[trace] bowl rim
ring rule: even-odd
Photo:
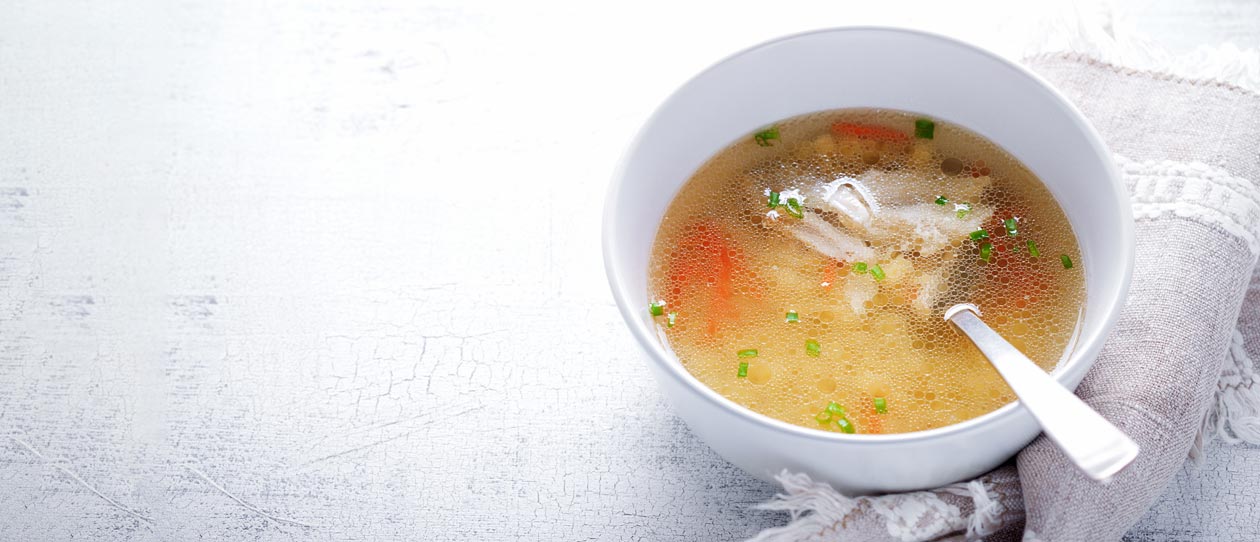
[[[934,440],[974,432],[1012,420],[1018,415],[1031,416],[1018,399],[989,412],[954,424],[913,432],[869,435],[826,432],[793,424],[756,412],[720,394],[700,381],[679,363],[669,360],[670,354],[658,341],[628,302],[626,286],[614,264],[615,248],[613,218],[625,180],[625,170],[632,153],[640,146],[646,129],[657,121],[662,112],[687,87],[713,70],[748,53],[782,42],[819,34],[854,32],[885,32],[935,40],[962,47],[1014,70],[1038,83],[1068,114],[1086,138],[1092,150],[1100,157],[1109,178],[1109,185],[1117,201],[1126,202],[1129,198],[1112,155],[1093,126],[1078,108],[1050,83],[1026,67],[981,47],[956,38],[919,29],[879,25],[854,25],[821,28],[792,33],[755,44],[737,51],[715,62],[688,79],[672,91],[640,126],[615,167],[605,198],[601,237],[605,271],[617,306],[625,322],[640,345],[670,378],[698,393],[704,400],[745,420],[776,432],[817,441],[861,445],[901,444]],[[1112,292],[1100,292],[1103,317],[1095,333],[1079,336],[1075,349],[1050,372],[1060,384],[1072,390],[1093,364],[1106,339],[1118,320],[1131,283],[1135,256],[1135,233],[1131,207],[1121,204],[1119,220],[1123,254],[1119,255],[1123,268],[1119,287]]]

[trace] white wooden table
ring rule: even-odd
[[[607,292],[598,247],[602,197],[612,166],[638,124],[675,85],[717,58],[756,41],[802,29],[864,21],[932,27],[1001,49],[1036,18],[996,1],[980,7],[938,2],[900,9],[822,1],[786,11],[771,4],[712,5],[497,2],[367,3],[352,6],[330,1],[184,3],[9,0],[0,8],[0,540],[719,540],[743,538],[784,518],[747,509],[775,492],[716,457],[671,415],[639,359]],[[1254,487],[1260,487],[1260,450],[1215,447],[1202,473],[1185,475],[1134,533],[1132,540],[1245,539],[1225,518],[1257,516]],[[1194,3],[1120,1],[1134,24],[1181,50],[1207,40],[1260,46],[1260,7],[1241,2]]]

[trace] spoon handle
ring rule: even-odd
[[[991,362],[1040,425],[1044,433],[1061,448],[1071,461],[1087,475],[1096,480],[1105,482],[1129,464],[1138,455],[1139,447],[1131,439],[1040,368],[981,320],[975,305],[961,304],[947,310],[944,317],[957,326]]]

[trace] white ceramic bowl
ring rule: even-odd
[[[647,267],[652,242],[666,207],[692,173],[716,152],[758,128],[795,115],[822,110],[851,107],[890,108],[915,112],[962,125],[990,139],[1018,158],[1048,185],[1077,233],[1086,276],[1087,300],[1077,341],[1053,372],[1062,385],[1074,388],[1092,364],[1117,317],[1129,283],[1133,258],[1133,228],[1127,197],[1105,146],[1079,111],[1045,81],[1021,67],[974,46],[932,34],[901,29],[863,27],[822,30],[785,37],[746,49],[720,62],[688,81],[661,105],[639,132],[615,173],[606,201],[603,237],[604,260],[611,288],[627,325],[646,353],[661,388],[690,428],[723,457],[764,480],[783,470],[803,471],[842,490],[858,493],[911,490],[938,486],[981,474],[1008,459],[1039,433],[1035,421],[1018,402],[958,424],[921,432],[883,435],[846,435],[799,427],[755,413],[717,394],[693,377],[661,342],[647,311]]]

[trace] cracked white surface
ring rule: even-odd
[[[610,300],[598,252],[600,208],[611,166],[639,123],[670,89],[715,58],[766,37],[831,23],[902,20],[945,27],[953,8],[927,3],[913,16],[818,3],[798,12],[752,13],[715,23],[715,6],[485,3],[339,5],[333,2],[121,3],[113,6],[21,1],[6,3],[0,31],[0,533],[3,540],[395,540],[706,540],[744,537],[783,518],[746,509],[774,492],[723,462],[693,437],[663,405]],[[1210,538],[1212,516],[1255,504],[1244,488],[1260,485],[1260,453],[1216,451],[1202,474],[1178,483],[1186,502],[1160,503],[1165,517],[1195,517],[1179,539]],[[1133,536],[1175,528],[1158,517]]]

